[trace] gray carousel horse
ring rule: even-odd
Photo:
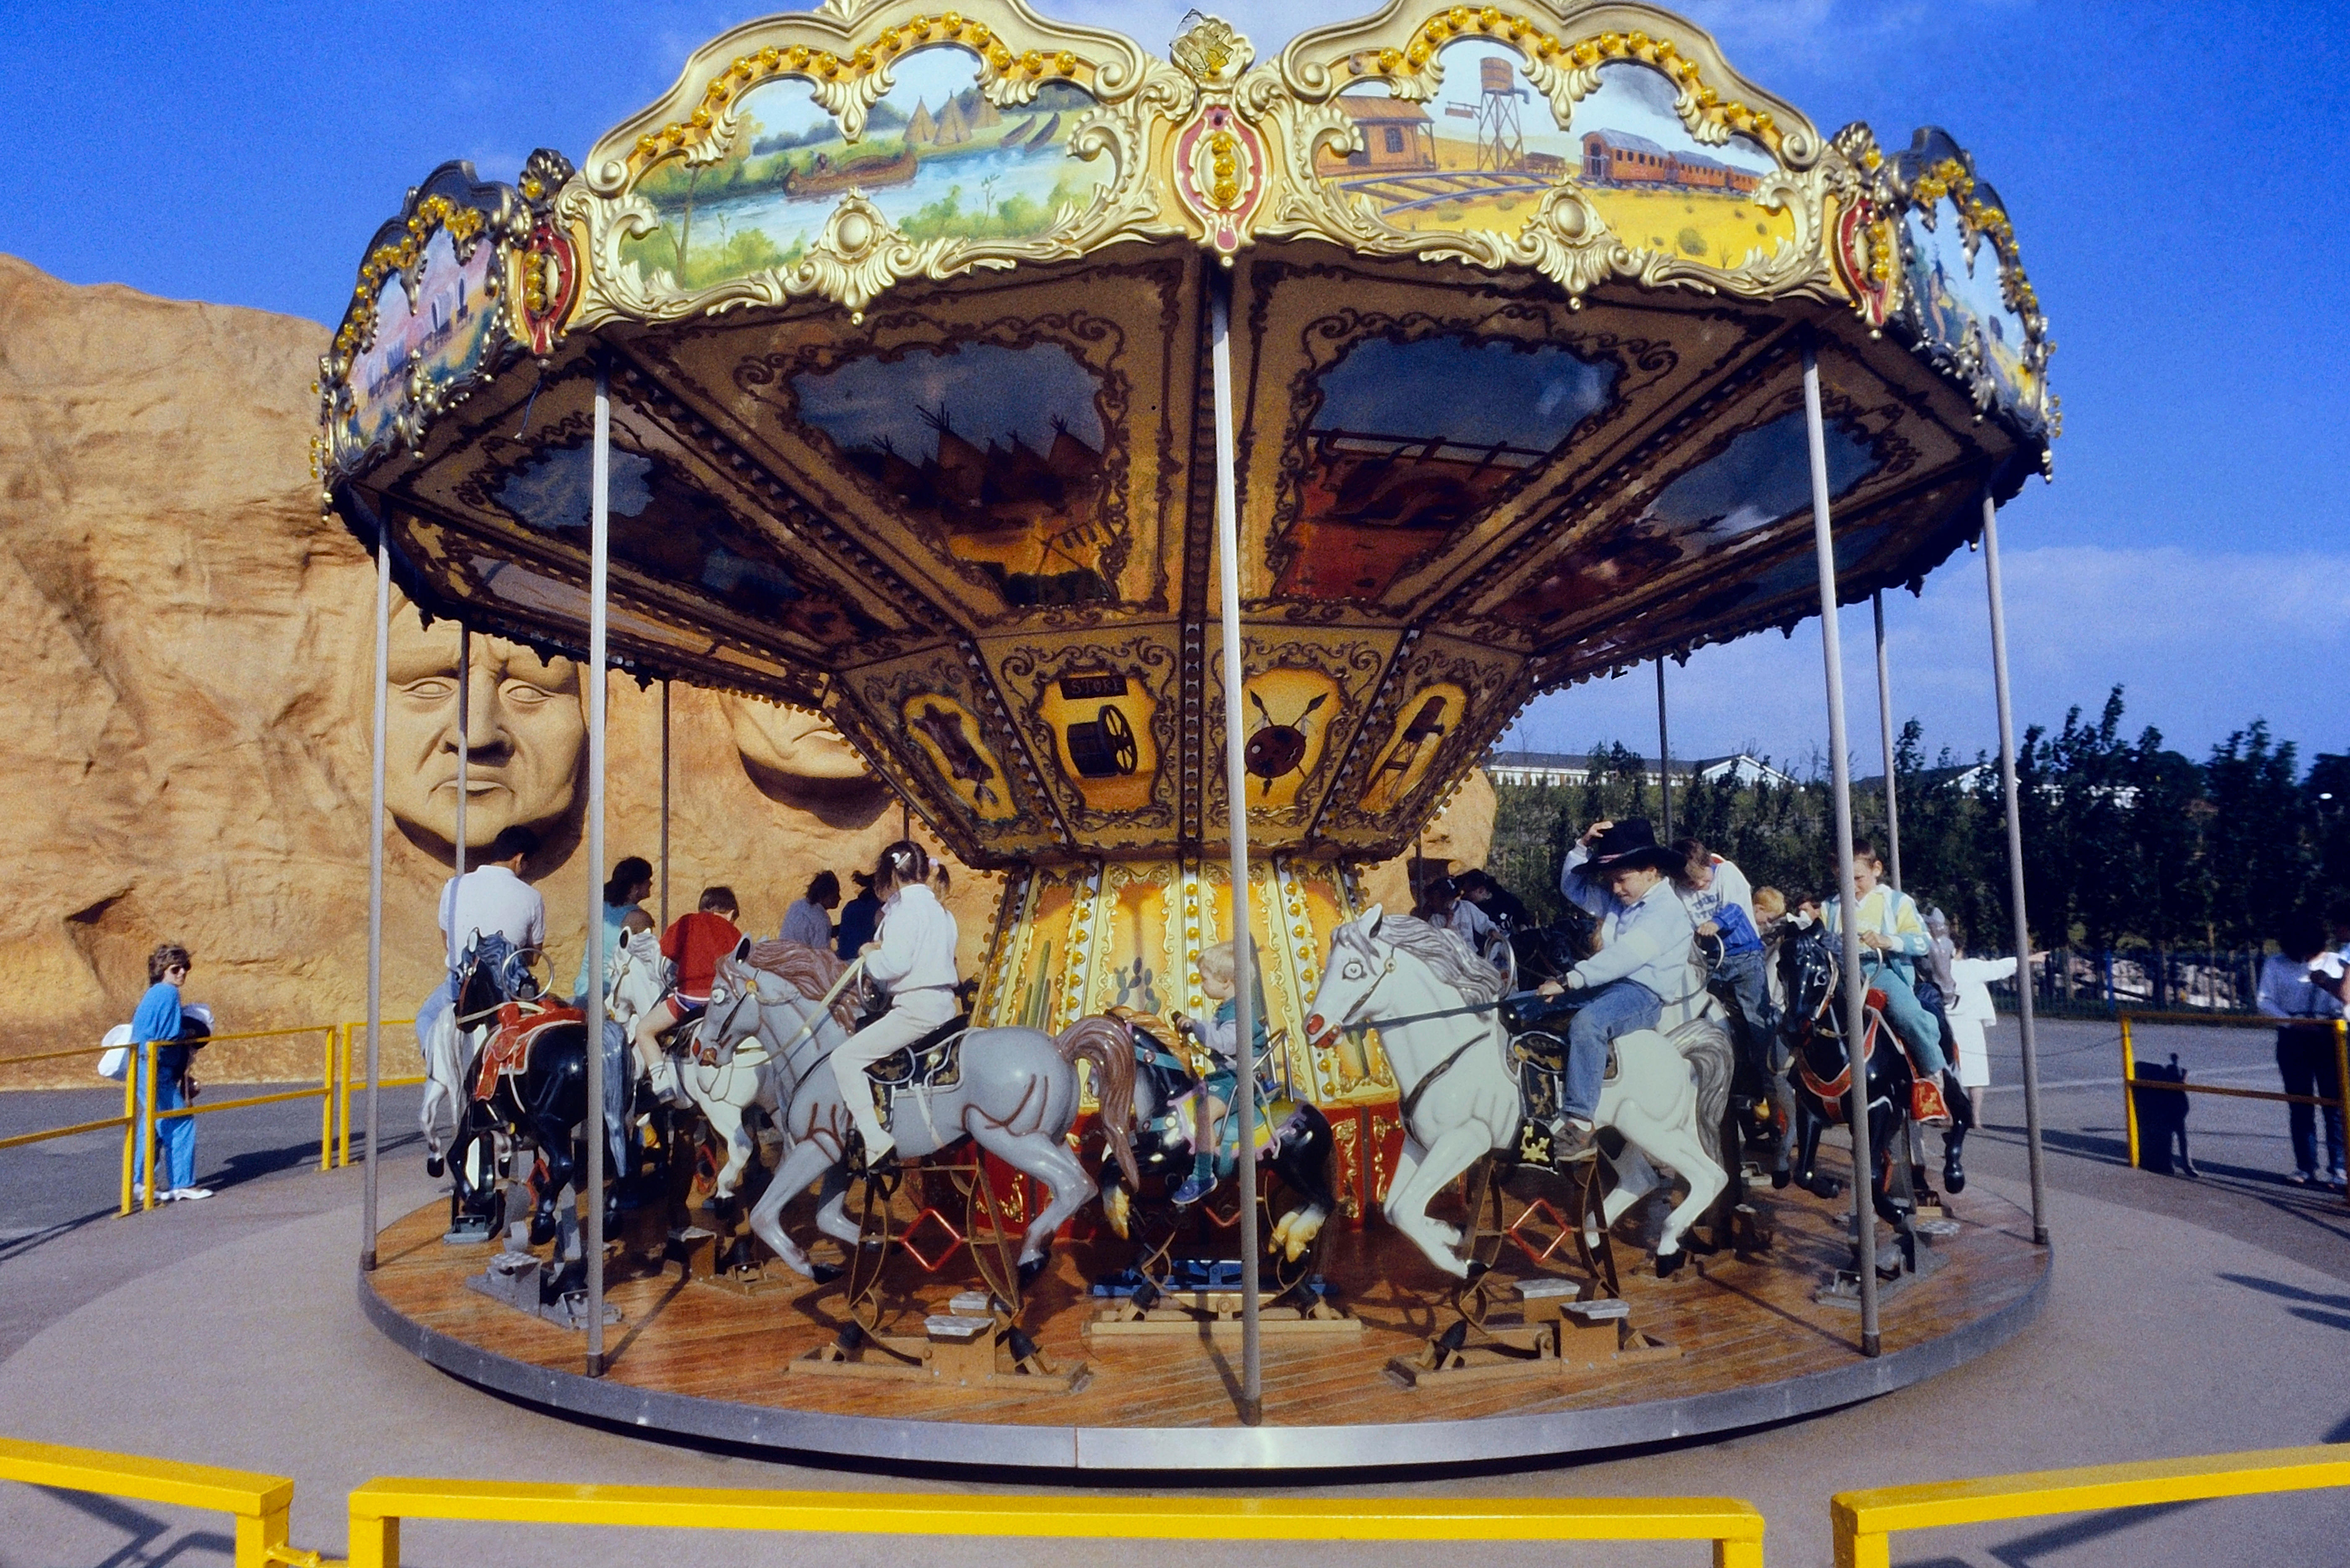
[[[901,1155],[912,1158],[942,1151],[966,1138],[1045,1186],[1050,1198],[1024,1231],[1017,1263],[1024,1281],[1042,1272],[1051,1238],[1097,1190],[1066,1138],[1079,1110],[1078,1060],[1089,1064],[1109,1145],[1129,1183],[1138,1179],[1130,1138],[1135,1059],[1126,1027],[1115,1020],[1090,1016],[1055,1035],[1024,1027],[975,1028],[917,1048],[879,1065],[901,1071],[889,1089],[890,1130]],[[742,1053],[755,1053],[785,1143],[782,1161],[749,1218],[752,1230],[787,1266],[810,1278],[819,1278],[817,1267],[780,1224],[785,1202],[822,1178],[825,1186],[816,1218],[820,1230],[854,1248],[860,1232],[844,1210],[851,1120],[827,1058],[850,1033],[845,1003],[820,1007],[846,968],[829,955],[793,944],[765,944],[755,953],[748,941],[719,964],[710,1002],[694,1044],[695,1060],[723,1070]],[[805,971],[793,980],[756,961],[789,945]]]

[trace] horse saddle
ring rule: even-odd
[[[960,1083],[962,1042],[970,1028],[968,1013],[964,1013],[938,1027],[902,1048],[869,1065],[866,1070],[876,1085],[891,1092],[912,1087],[941,1089],[957,1086]]]
[[[1530,1030],[1514,1036],[1512,1041],[1512,1054],[1516,1063],[1563,1078],[1567,1070],[1568,1043],[1565,1035],[1541,1030]],[[1619,1064],[1616,1041],[1609,1040],[1603,1081],[1612,1081],[1618,1075]]]
[[[473,1098],[486,1101],[495,1093],[500,1076],[523,1073],[526,1069],[532,1043],[546,1027],[567,1023],[585,1024],[585,1013],[575,1008],[550,1008],[508,1001],[498,1007],[479,1056]]]

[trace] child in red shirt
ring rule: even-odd
[[[639,1039],[650,1041],[663,1032],[699,1016],[708,1004],[718,961],[733,952],[743,939],[736,924],[740,906],[730,887],[715,886],[702,891],[697,910],[675,920],[662,937],[660,951],[675,965],[676,989],[638,1022]]]

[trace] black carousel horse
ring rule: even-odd
[[[543,1244],[560,1230],[559,1199],[586,1181],[587,1152],[584,1136],[588,1113],[586,1015],[577,1008],[546,1004],[525,953],[513,952],[501,939],[490,938],[460,964],[455,1020],[463,1029],[489,1026],[466,1064],[469,1098],[450,1162],[456,1183],[452,1203],[459,1212],[484,1216],[494,1232],[504,1219],[496,1179],[513,1174],[515,1150],[526,1145],[536,1151],[527,1180],[533,1201],[531,1241]],[[630,1157],[632,1141],[628,1136],[638,1093],[622,1029],[608,1018],[604,1021],[608,1203],[617,1197],[608,1183],[639,1181],[653,1173]],[[658,1137],[653,1143],[665,1151],[671,1140]]]
[[[1798,1184],[1818,1192],[1815,1161],[1820,1138],[1827,1124],[1850,1125],[1855,1077],[1847,1047],[1840,960],[1825,926],[1814,926],[1782,940],[1779,955],[1787,1004],[1781,1029],[1794,1060],[1789,1076],[1797,1102],[1801,1127],[1793,1175]],[[1859,1090],[1865,1095],[1870,1148],[1872,1204],[1878,1217],[1892,1227],[1908,1267],[1916,1267],[1915,1199],[1906,1176],[1908,1124],[1914,1080],[1909,1060],[1877,1001],[1866,1004]]]
[[[1132,1150],[1142,1183],[1159,1182],[1161,1197],[1145,1204],[1140,1191],[1130,1190],[1107,1149],[1102,1157],[1100,1177],[1105,1214],[1118,1235],[1137,1241],[1139,1253],[1129,1278],[1161,1291],[1172,1287],[1170,1250],[1194,1218],[1205,1214],[1212,1223],[1231,1223],[1219,1218],[1214,1197],[1193,1207],[1191,1214],[1176,1209],[1168,1198],[1193,1169],[1201,1080],[1185,1056],[1130,1019],[1127,1025],[1135,1053]],[[1299,1203],[1269,1227],[1264,1235],[1274,1288],[1268,1295],[1273,1300],[1305,1283],[1313,1272],[1314,1241],[1337,1210],[1329,1173],[1335,1139],[1324,1112],[1301,1100],[1274,1118],[1284,1096],[1261,1066],[1257,1085],[1259,1115],[1271,1129],[1255,1158]],[[1295,1248],[1289,1245],[1290,1232],[1302,1225],[1302,1239]]]

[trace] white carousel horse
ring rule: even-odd
[[[1482,1156],[1516,1144],[1524,1115],[1520,1084],[1511,1070],[1506,1031],[1495,1010],[1503,977],[1458,937],[1409,917],[1388,917],[1377,906],[1337,928],[1306,1026],[1317,1044],[1347,1027],[1377,1026],[1399,1090],[1406,1143],[1384,1202],[1385,1216],[1439,1267],[1466,1279],[1459,1230],[1427,1214],[1428,1203]],[[1691,1191],[1667,1217],[1656,1256],[1661,1274],[1679,1267],[1682,1234],[1726,1187],[1729,1179],[1703,1138],[1698,1075],[1674,1042],[1658,1031],[1638,1031],[1617,1038],[1618,1074],[1603,1085],[1595,1125],[1620,1131],[1629,1146],[1604,1219],[1609,1223],[1658,1183],[1652,1159],[1686,1177]],[[1684,1002],[1675,1034],[1700,1033],[1702,1002]]]
[[[1019,1027],[973,1029],[962,1037],[960,1080],[951,1085],[900,1090],[892,1130],[900,1153],[910,1158],[946,1148],[966,1137],[1046,1187],[1049,1197],[1024,1232],[1019,1264],[1024,1279],[1041,1272],[1052,1236],[1097,1189],[1066,1139],[1078,1110],[1077,1060],[1088,1063],[1100,1097],[1104,1129],[1129,1183],[1137,1179],[1129,1137],[1135,1055],[1126,1028],[1113,1019],[1082,1018],[1059,1036]],[[728,1064],[748,1045],[765,1052],[759,1072],[774,1087],[785,1144],[783,1159],[749,1218],[753,1232],[794,1271],[816,1279],[817,1268],[780,1224],[785,1204],[820,1179],[825,1182],[816,1217],[820,1229],[853,1248],[861,1240],[842,1209],[850,1117],[827,1059],[849,1035],[846,1004],[818,1009],[843,968],[832,956],[793,944],[763,944],[755,952],[747,945],[721,961],[697,1046],[702,1056]],[[786,948],[813,961],[795,980],[779,973],[771,956]]]

